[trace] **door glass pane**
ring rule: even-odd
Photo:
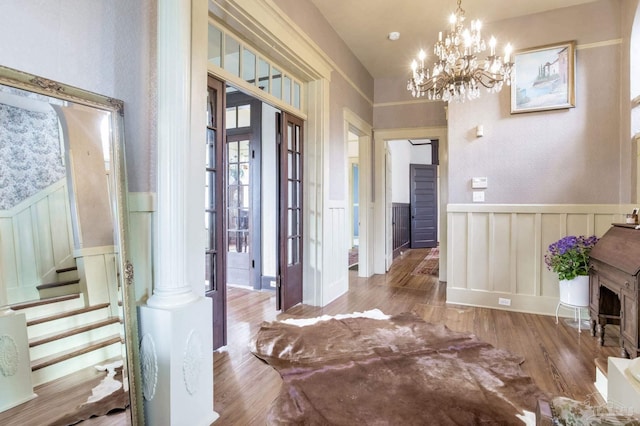
[[[250,141],[248,140],[241,140],[243,141],[239,141],[239,157],[238,161],[241,162],[245,163],[249,161],[249,149]]]
[[[206,166],[210,168],[215,168],[216,155],[215,148],[215,143],[216,131],[212,129],[207,129],[207,149]]]
[[[215,281],[216,273],[215,267],[216,263],[216,253],[205,253],[205,292],[211,291],[216,289],[216,285]]]
[[[300,98],[301,88],[300,84],[296,82],[294,82],[293,98],[293,102],[292,103],[294,107],[299,109],[300,107],[301,102]]]
[[[246,81],[252,84],[255,84],[256,68],[256,55],[250,51],[245,48],[243,51],[243,62],[242,66],[243,70],[243,74],[242,78]]]
[[[206,200],[205,209],[215,209],[216,205],[215,204],[215,199],[214,195],[215,187],[215,172],[207,172],[207,183]]]
[[[238,209],[233,208],[229,208],[228,210],[227,221],[227,226],[228,230],[232,231],[236,231],[238,228]]]
[[[245,208],[249,208],[250,197],[249,196],[249,185],[241,185],[240,188],[241,199],[240,200],[239,206]]]
[[[222,34],[220,30],[209,24],[208,29],[208,61],[213,64],[217,66],[221,66],[222,38]]]
[[[283,99],[286,103],[291,104],[291,80],[290,78],[285,76],[283,79]]]
[[[237,252],[238,231],[234,230],[229,230],[228,233],[228,252]]]
[[[225,125],[226,129],[232,129],[237,128],[237,111],[235,107],[227,107],[226,110]]]
[[[224,69],[229,72],[236,76],[240,76],[240,45],[238,41],[228,34],[225,34],[224,41],[225,39],[225,50],[224,65]]]
[[[248,209],[241,209],[239,210],[238,229],[243,230],[248,230],[249,228],[249,213]]]
[[[282,92],[282,77],[281,73],[278,69],[274,68],[272,68],[272,92],[271,90],[272,95],[278,98],[281,98]]]
[[[207,249],[216,250],[218,249],[216,241],[217,233],[216,220],[217,216],[215,212],[211,212],[208,219],[210,232],[209,233],[208,245]]]
[[[249,180],[250,176],[249,171],[249,167],[247,163],[242,163],[238,165],[239,171],[239,183],[245,186],[249,184]]]
[[[261,57],[258,62],[258,87],[268,93],[270,92],[269,76],[270,72],[270,64],[263,59]]]
[[[250,127],[251,123],[251,104],[241,105],[237,107],[238,116],[237,125],[238,128],[245,127]]]
[[[230,164],[229,167],[229,175],[228,179],[229,185],[233,185],[237,183],[238,171],[238,164]]]
[[[299,236],[295,240],[295,249],[294,260],[296,264],[300,263],[301,259],[300,257],[302,240]]]
[[[293,129],[293,125],[289,123],[288,126],[288,133],[287,131],[288,136],[287,147],[290,151],[294,149],[293,140],[294,134]]]
[[[293,164],[294,159],[293,154],[292,152],[288,152],[287,155],[287,175],[288,179],[293,179],[294,177],[294,162]]]
[[[208,121],[207,125],[210,127],[216,127],[216,115],[212,112],[216,111],[217,106],[216,101],[217,98],[215,89],[209,88],[208,92],[207,101],[207,113]]]
[[[248,232],[241,230],[228,231],[228,252],[243,253],[248,252]]]
[[[228,207],[232,208],[239,207],[239,205],[238,186],[234,185],[230,185],[228,188],[228,193],[227,200]]]
[[[289,180],[288,185],[288,192],[289,190],[287,208],[291,208],[295,207],[294,196],[294,182]]]
[[[293,239],[291,239],[289,238],[287,242],[288,249],[287,252],[287,261],[288,265],[292,265],[293,263],[293,247],[294,247],[293,243]]]
[[[228,142],[227,147],[228,145],[228,161],[230,164],[233,163],[237,163],[239,158],[238,143],[236,142]]]

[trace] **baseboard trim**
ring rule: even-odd
[[[447,294],[446,303],[469,306],[482,307],[526,313],[555,316],[558,301],[558,297],[549,297],[496,292],[458,288],[447,288]],[[511,301],[509,306],[499,304],[499,299],[507,299]],[[564,317],[568,317],[566,311],[559,314]]]

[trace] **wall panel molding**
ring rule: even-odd
[[[632,211],[635,205],[599,204],[533,205],[517,204],[449,204],[447,210],[447,239],[449,243],[447,250],[447,303],[478,306],[539,314],[554,315],[559,296],[557,276],[545,268],[544,255],[549,244],[566,235],[593,235],[602,236],[610,227],[612,223],[624,221],[624,215]],[[511,299],[511,306],[505,306],[498,303],[499,298]]]

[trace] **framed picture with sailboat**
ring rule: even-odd
[[[514,64],[513,79],[511,87],[511,114],[519,113],[571,108],[575,106],[575,40],[561,43],[520,50],[514,53]]]

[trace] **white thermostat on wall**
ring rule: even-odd
[[[473,177],[471,181],[472,188],[475,189],[484,189],[488,187],[488,181],[487,177]]]

